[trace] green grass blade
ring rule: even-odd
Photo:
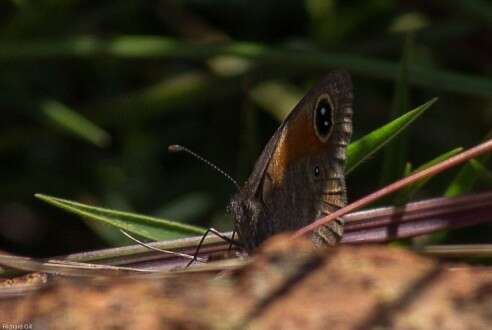
[[[110,135],[87,119],[75,111],[64,105],[56,101],[46,101],[40,104],[42,114],[47,121],[66,132],[72,135],[101,147],[108,145],[110,141]]]
[[[102,222],[152,240],[161,240],[178,235],[196,235],[204,234],[205,229],[195,226],[175,222],[148,216],[96,207],[64,199],[54,197],[42,194],[35,194],[35,197],[45,202],[86,219]]]
[[[394,200],[395,205],[401,205],[406,203],[420,190],[433,178],[429,177],[406,187],[398,194]],[[460,147],[451,150],[443,154],[420,166],[406,175],[407,176],[414,173],[421,171],[437,164],[457,154],[464,149]]]
[[[404,130],[433,104],[437,101],[437,97],[424,104],[383,126],[375,130],[356,141],[350,144],[347,150],[347,157],[346,172],[347,174],[352,171],[365,160],[370,157],[381,148]]]
[[[473,188],[478,179],[477,173],[471,164],[468,161],[461,169],[448,186],[445,192],[444,191],[444,196],[449,197],[455,197],[470,192]],[[486,154],[477,158],[482,164],[487,162],[490,158],[490,154]],[[492,132],[490,132],[486,135],[485,140],[488,140],[492,138]]]
[[[401,177],[403,174],[408,155],[408,136],[407,132],[403,132],[398,137],[388,144],[384,151],[383,162],[380,181],[381,186],[385,185]],[[409,96],[408,73],[408,68],[413,48],[413,37],[411,33],[406,33],[405,42],[400,68],[400,73],[396,84],[391,115],[391,119],[397,118],[406,112],[409,108]]]
[[[473,167],[468,163],[462,167],[460,171],[451,182],[445,191],[444,196],[449,197],[455,197],[466,193],[471,191],[476,182],[478,178]]]

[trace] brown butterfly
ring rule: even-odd
[[[346,156],[346,148],[352,135],[352,110],[353,96],[351,80],[349,74],[343,71],[335,71],[330,73],[309,91],[285,119],[269,141],[256,163],[253,171],[246,183],[232,199],[228,208],[234,219],[234,229],[238,233],[241,244],[246,251],[254,250],[258,245],[271,236],[280,232],[298,229],[346,205],[346,192],[344,172]],[[332,245],[337,243],[343,234],[343,221],[339,219],[320,228],[312,234],[312,240],[316,245],[327,244]]]

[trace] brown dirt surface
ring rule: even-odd
[[[401,249],[382,246],[346,246],[329,249],[316,249],[306,240],[290,240],[284,235],[269,240],[259,251],[252,262],[242,269],[218,276],[211,273],[185,274],[156,279],[132,278],[102,278],[96,279],[50,278],[49,285],[30,294],[16,297],[8,296],[0,300],[0,321],[4,324],[29,324],[35,329],[258,329],[492,329],[492,268],[442,264]],[[0,282],[0,289],[7,284]]]

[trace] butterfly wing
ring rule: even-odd
[[[247,249],[252,249],[264,240],[275,233],[297,229],[345,205],[346,201],[344,170],[346,156],[345,151],[352,132],[352,103],[353,97],[351,80],[347,73],[339,71],[331,73],[310,90],[284,121],[272,137],[261,155],[249,180],[231,203],[231,209],[236,221],[236,228],[243,243]],[[342,224],[336,221],[317,231],[313,237],[316,243],[324,242],[332,244],[339,240],[343,232]]]

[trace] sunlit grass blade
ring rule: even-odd
[[[408,153],[408,132],[402,132],[401,134],[388,144],[384,151],[383,162],[380,180],[380,185],[384,185],[401,177],[403,173],[407,159]],[[400,72],[396,84],[391,115],[391,119],[397,118],[406,112],[409,108],[409,96],[408,73],[408,68],[413,47],[413,38],[411,33],[407,33],[400,67]]]
[[[375,130],[356,141],[350,144],[347,150],[347,158],[346,173],[348,174],[364,161],[370,157],[381,148],[404,130],[433,104],[438,100],[435,98],[385,125]]]
[[[420,190],[433,178],[429,177],[406,187],[395,197],[394,202],[397,205],[401,205],[407,202]],[[464,149],[460,147],[449,151],[418,167],[406,175],[407,176],[430,167],[443,161],[457,154]]]
[[[469,162],[462,166],[462,167],[458,174],[454,178],[448,186],[445,192],[444,191],[444,196],[453,197],[461,195],[470,192],[473,188],[478,179],[476,172],[472,165],[471,166]],[[482,164],[485,163],[489,160],[490,156],[489,154],[485,154],[478,158],[477,158]],[[492,132],[489,132],[486,136],[484,140],[488,140],[492,138]]]
[[[75,111],[64,105],[56,101],[49,100],[49,101],[42,102],[40,106],[42,114],[47,121],[66,132],[101,147],[108,145],[110,141],[110,135],[102,129]]]
[[[180,223],[148,216],[91,206],[68,200],[36,193],[35,197],[52,205],[79,216],[85,219],[97,221],[111,225],[129,232],[149,239],[158,240],[168,239],[172,237],[188,235],[192,234],[199,235],[204,233],[205,229],[195,226]]]

